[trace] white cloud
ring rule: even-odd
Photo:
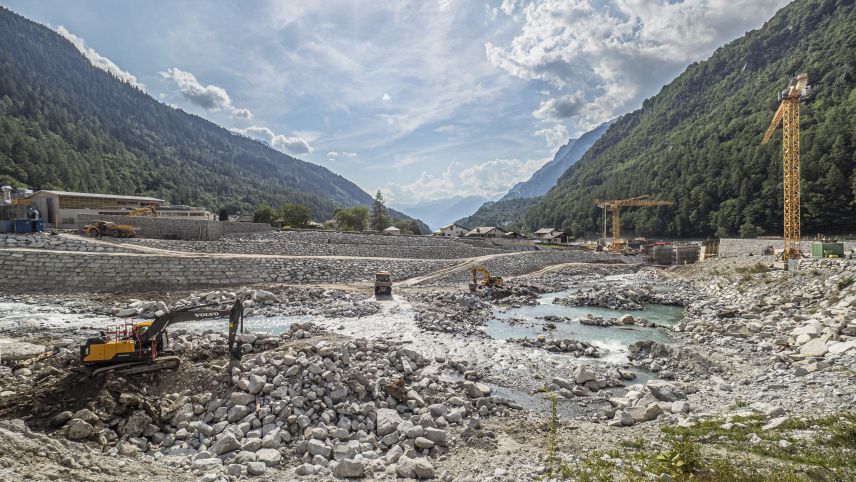
[[[225,89],[221,87],[213,85],[204,85],[198,81],[196,77],[191,73],[175,68],[171,68],[165,71],[159,73],[164,78],[173,80],[181,93],[186,99],[192,103],[209,111],[218,111],[223,110],[237,117],[245,119],[252,119],[252,114],[248,109],[235,107],[232,103],[231,99]]]
[[[391,100],[391,96],[387,93],[384,93],[382,97],[382,101],[389,101]]]
[[[521,23],[520,31],[507,46],[485,43],[486,55],[490,62],[518,78],[548,82],[557,90],[555,97],[543,102],[533,114],[546,122],[572,118],[575,129],[584,130],[638,107],[643,99],[654,94],[692,62],[708,57],[715,48],[757,26],[790,0],[608,0],[596,3],[589,0],[546,0],[542,2],[527,2],[518,8],[519,0],[504,0],[501,10]]]
[[[332,162],[335,161],[349,159],[353,159],[357,157],[357,153],[352,152],[340,151],[331,151],[327,153],[327,160]]]
[[[406,184],[388,183],[383,190],[389,201],[398,201],[419,202],[456,196],[463,194],[470,195],[478,195],[488,198],[494,198],[505,193],[516,183],[527,179],[538,169],[546,163],[547,159],[522,160],[518,159],[496,159],[465,168],[460,162],[451,162],[439,176],[423,171],[415,181]]]
[[[90,47],[87,47],[84,40],[68,31],[63,25],[57,27],[56,32],[74,45],[84,56],[95,67],[110,73],[120,80],[133,86],[141,90],[145,90],[145,85],[139,82],[135,76],[120,68],[113,62]]]
[[[537,110],[533,112],[533,116],[541,120],[558,121],[565,120],[579,115],[586,103],[579,93],[570,94],[550,99],[542,102]]]
[[[231,131],[265,141],[274,148],[281,151],[293,154],[304,154],[313,152],[314,148],[309,143],[306,139],[298,136],[287,136],[280,134],[276,134],[267,127],[256,126],[252,126],[247,128],[235,128]]]
[[[569,134],[565,125],[557,124],[550,128],[544,128],[534,132],[533,135],[538,136],[544,136],[547,146],[551,151],[555,151],[560,147],[569,141]]]

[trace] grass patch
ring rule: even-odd
[[[739,274],[750,275],[752,274],[765,273],[770,271],[770,268],[763,263],[759,262],[753,265],[740,267],[735,268],[735,272]]]
[[[850,286],[854,283],[854,278],[850,277],[846,277],[838,281],[837,286],[839,290],[843,290]]]
[[[691,427],[663,426],[660,439],[647,442],[643,438],[621,441],[622,450],[598,451],[573,461],[560,461],[553,452],[548,477],[564,480],[595,481],[634,481],[651,480],[664,474],[676,482],[694,481],[725,482],[787,482],[856,480],[856,413],[847,412],[823,417],[793,418],[773,429],[762,429],[768,421],[760,414],[748,414],[720,419],[703,419]],[[734,405],[741,409],[745,404],[739,400]]]

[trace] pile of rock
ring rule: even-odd
[[[273,291],[244,287],[233,291],[225,290],[192,293],[187,297],[177,301],[171,307],[162,301],[140,300],[132,299],[125,303],[115,305],[107,311],[110,315],[121,317],[156,317],[170,311],[206,305],[231,305],[237,299],[243,300],[245,316],[290,316],[309,315],[330,318],[342,318],[363,317],[373,315],[381,311],[381,306],[370,295],[331,289],[310,289],[292,286],[282,286]]]
[[[614,326],[619,324],[618,320],[614,318],[607,319],[589,314],[585,317],[577,320],[580,324],[589,326],[604,327],[609,327]]]
[[[552,339],[542,335],[534,339],[526,337],[522,338],[509,338],[506,342],[518,344],[522,346],[533,348],[539,348],[556,353],[564,353],[571,354],[577,357],[583,356],[596,358],[600,356],[598,349],[593,345],[583,341],[571,339]]]
[[[591,397],[601,390],[625,386],[623,380],[632,380],[637,376],[632,371],[623,369],[613,369],[610,373],[599,375],[589,367],[584,365],[579,365],[574,371],[570,379],[558,377],[552,378],[551,383],[547,386],[550,390],[558,393],[564,397],[571,399],[577,397]]]
[[[845,259],[809,259],[802,260],[800,270],[792,272],[774,271],[753,274],[745,270],[734,275],[749,278],[741,281],[723,275],[714,282],[699,282],[695,284],[694,296],[683,320],[674,329],[701,343],[720,342],[724,339],[734,339],[734,348],[750,353],[756,351],[769,354],[773,370],[780,374],[786,373],[801,376],[838,364],[851,369],[856,367],[856,263]]]
[[[325,340],[299,350],[271,351],[244,358],[240,367],[232,367],[230,388],[220,393],[171,394],[162,399],[159,407],[151,407],[139,394],[121,393],[115,401],[106,393],[97,408],[61,413],[50,422],[70,439],[94,441],[109,448],[109,452],[124,455],[143,453],[157,457],[178,457],[178,464],[211,480],[221,476],[261,475],[288,459],[300,459],[295,474],[358,478],[386,472],[412,478],[434,478],[433,458],[446,453],[454,438],[449,428],[464,427],[471,414],[488,415],[494,403],[489,388],[478,382],[466,381],[459,385],[463,393],[421,369],[432,362],[406,347],[397,349],[384,342],[361,339],[337,344]]]
[[[631,426],[638,423],[656,420],[661,414],[684,414],[689,412],[691,408],[684,390],[675,384],[660,380],[652,380],[641,386],[636,386],[629,390],[622,397],[610,397],[609,401],[612,407],[604,414],[611,419],[607,424],[611,426]]]
[[[567,297],[554,299],[554,304],[577,307],[584,306],[603,307],[618,310],[642,310],[647,302],[651,301],[650,290],[640,287],[619,287],[611,285],[602,285],[597,287],[582,289],[571,294]]]
[[[493,310],[493,306],[475,294],[465,293],[431,292],[422,292],[412,294],[409,299],[414,302],[414,319],[418,327],[425,331],[446,333],[465,336],[487,337],[487,334],[480,328],[485,325]]]

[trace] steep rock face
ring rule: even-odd
[[[203,119],[158,102],[144,92],[95,67],[67,40],[51,30],[0,7],[0,180],[0,184],[24,185],[36,188],[123,194],[141,193],[166,199],[176,204],[199,204],[215,210],[221,207],[250,208],[262,202],[277,206],[290,201],[307,205],[316,219],[329,219],[337,206],[370,205],[373,198],[355,184],[325,168],[295,158],[273,149],[260,142],[229,131]]]
[[[852,0],[804,0],[785,6],[759,30],[753,31],[717,50],[708,60],[694,64],[639,109],[616,120],[604,135],[564,175],[540,203],[528,211],[523,220],[530,229],[551,224],[579,235],[596,232],[600,213],[591,200],[628,197],[646,194],[676,202],[673,207],[627,210],[621,214],[623,229],[641,234],[684,236],[780,234],[782,227],[782,133],[776,133],[769,145],[759,145],[777,107],[776,96],[793,75],[806,71],[814,93],[802,102],[802,233],[834,233],[852,231],[852,220],[856,218],[854,199],[856,156],[856,36],[856,7]]]
[[[607,122],[584,134],[578,139],[572,139],[566,144],[559,148],[553,159],[533,174],[529,180],[518,183],[513,187],[509,191],[501,200],[505,200],[538,197],[542,196],[555,186],[558,180],[564,172],[581,158],[585,153],[606,131],[611,123]]]

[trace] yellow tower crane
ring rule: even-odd
[[[800,146],[799,99],[809,91],[807,74],[803,73],[793,79],[787,89],[781,92],[779,96],[780,104],[769,127],[764,136],[762,144],[768,143],[780,123],[783,125],[783,170],[784,224],[784,246],[782,257],[785,264],[790,259],[797,259],[801,257],[800,242],[801,235],[800,230]]]
[[[620,237],[620,207],[643,207],[673,205],[672,201],[652,200],[650,195],[644,195],[638,197],[625,199],[607,200],[601,200],[595,199],[594,204],[603,209],[603,234],[602,238],[605,245],[606,231],[606,209],[610,208],[612,212],[611,218],[612,224],[612,235],[613,241],[609,250],[613,252],[619,252],[623,249],[623,244]]]

